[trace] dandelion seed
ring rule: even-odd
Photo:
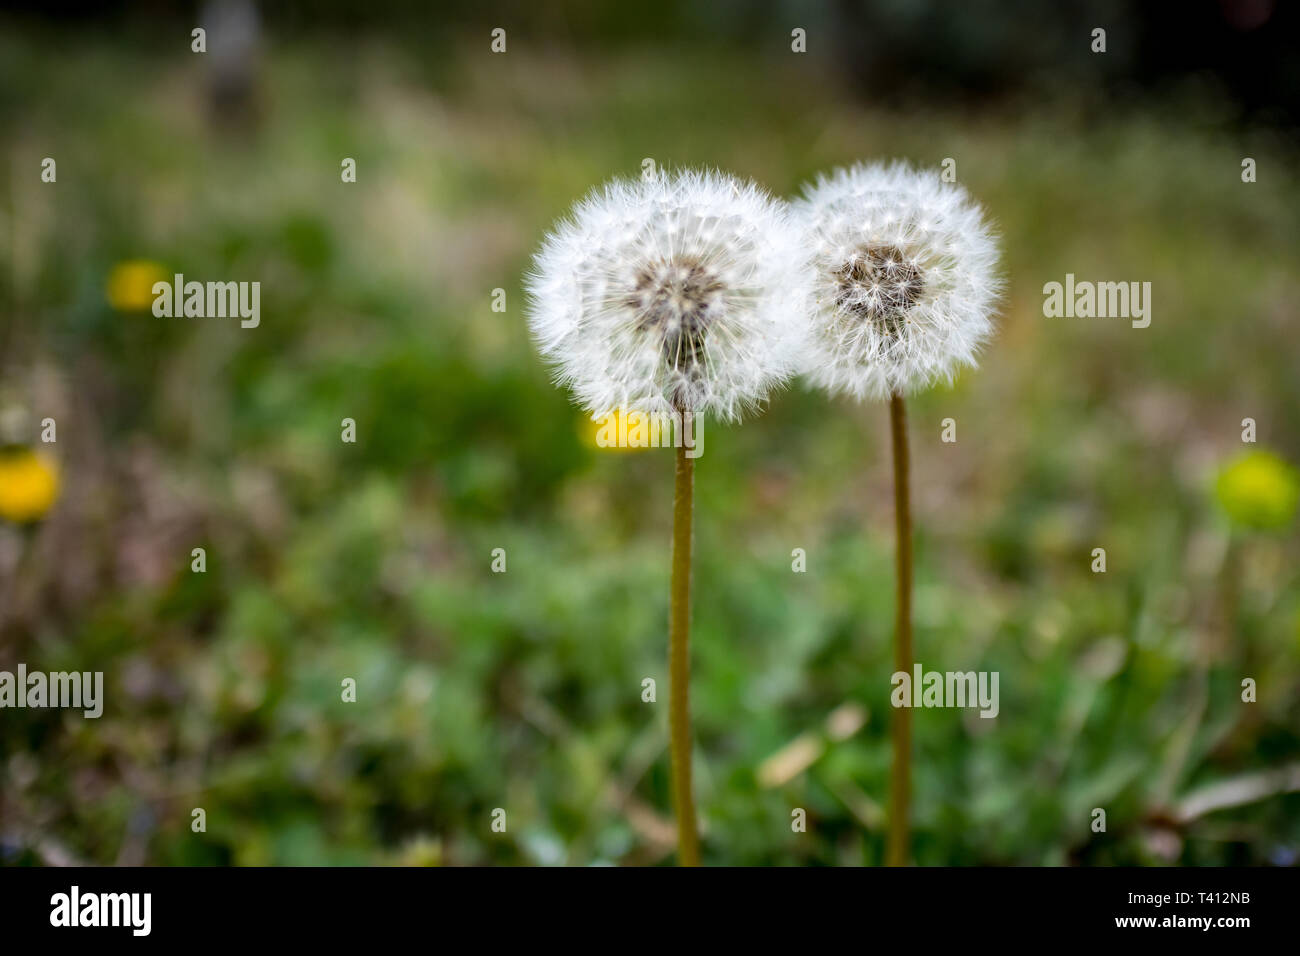
[[[912,673],[912,564],[909,456],[903,396],[941,380],[950,380],[960,366],[975,364],[976,353],[992,332],[991,310],[999,292],[996,244],[978,207],[959,185],[944,183],[939,174],[897,164],[858,164],[820,178],[792,208],[798,232],[811,257],[805,290],[811,323],[805,359],[808,378],[833,393],[846,393],[860,399],[889,398],[894,472],[896,539],[896,612],[894,653],[895,673]],[[911,733],[910,711],[902,707],[891,717],[892,758],[886,862],[901,866],[908,861]]]
[[[806,325],[796,299],[805,276],[785,208],[753,184],[717,173],[685,171],[644,180],[616,180],[593,192],[544,240],[526,284],[530,298],[529,323],[542,355],[555,364],[557,382],[572,389],[578,401],[596,417],[628,408],[651,416],[691,413],[735,421],[764,401],[772,388],[797,371],[798,339]]]
[[[803,243],[812,257],[808,310],[813,318],[806,363],[810,380],[834,393],[847,393],[859,399],[883,399],[896,393],[907,394],[952,377],[961,366],[975,364],[977,352],[992,333],[991,311],[1001,287],[995,272],[998,248],[979,208],[959,185],[942,182],[937,171],[915,170],[904,164],[861,164],[821,177],[792,208]]]
[[[530,326],[542,354],[555,364],[557,382],[567,386],[596,419],[631,414],[675,420],[681,436],[696,415],[735,420],[766,399],[771,389],[797,370],[807,316],[799,307],[807,274],[786,207],[755,186],[718,173],[686,171],[637,181],[617,180],[590,194],[545,240],[527,280]],[[673,800],[678,820],[678,861],[683,865],[699,865],[700,853],[693,797],[689,700],[689,643],[694,463],[684,441],[677,444],[669,621],[670,751]]]

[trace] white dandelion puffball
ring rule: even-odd
[[[819,178],[793,206],[793,215],[811,261],[811,327],[806,370],[810,380],[834,393],[847,393],[858,399],[877,399],[921,389],[941,380],[950,381],[960,365],[974,365],[977,351],[992,333],[992,313],[1002,285],[995,271],[999,249],[979,207],[959,185],[942,182],[938,173],[896,164],[859,164]]]
[[[636,411],[651,417],[687,412],[733,421],[764,400],[771,388],[798,371],[799,352],[808,319],[798,306],[807,273],[784,205],[753,184],[716,172],[683,171],[640,180],[615,180],[593,191],[546,237],[525,283],[530,298],[529,325],[542,355],[556,365],[556,382],[570,387],[579,402],[597,417],[616,411]]]

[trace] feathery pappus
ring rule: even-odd
[[[530,328],[542,355],[555,364],[557,383],[568,386],[582,405],[596,416],[631,409],[647,415],[700,414],[733,421],[765,400],[771,389],[796,372],[808,318],[799,311],[807,271],[785,205],[754,184],[719,172],[685,170],[638,180],[616,179],[593,191],[546,237],[526,279]]]
[[[820,177],[791,208],[811,265],[808,311],[812,318],[805,369],[810,380],[834,393],[845,393],[860,399],[882,399],[896,392],[905,394],[951,378],[960,366],[975,364],[977,352],[993,331],[992,312],[1002,285],[996,273],[999,249],[980,208],[960,185],[943,182],[937,171],[914,169],[904,163],[855,165]]]

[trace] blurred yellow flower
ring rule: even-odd
[[[149,260],[127,260],[116,264],[111,271],[107,281],[106,293],[110,305],[117,311],[140,311],[150,309],[154,300],[153,285],[158,281],[167,282],[170,278],[160,264]]]
[[[616,410],[585,422],[582,434],[585,443],[591,447],[613,451],[638,451],[650,447],[648,418],[635,410],[627,412]]]
[[[21,524],[37,521],[46,514],[58,496],[60,483],[58,470],[53,460],[35,454],[24,448],[0,452],[0,519]]]
[[[1275,454],[1265,451],[1252,451],[1237,457],[1220,472],[1214,489],[1219,503],[1234,522],[1249,528],[1260,529],[1279,529],[1287,526],[1295,516],[1300,499],[1300,474],[1287,462]]]

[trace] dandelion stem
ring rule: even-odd
[[[694,461],[683,442],[678,444],[676,458],[673,525],[669,645],[670,694],[670,748],[673,797],[678,829],[678,861],[680,866],[698,866],[700,861],[696,814],[692,790],[692,739],[690,723],[689,694],[690,661],[689,650]]]
[[[904,400],[900,392],[891,395],[890,408],[894,482],[896,533],[896,617],[894,651],[894,671],[912,675],[913,665],[911,604],[912,596],[912,548],[909,481],[910,468]],[[889,866],[906,866],[909,858],[909,822],[911,743],[911,708],[898,707],[893,709],[891,725],[892,759],[890,778],[889,819],[886,861]]]

